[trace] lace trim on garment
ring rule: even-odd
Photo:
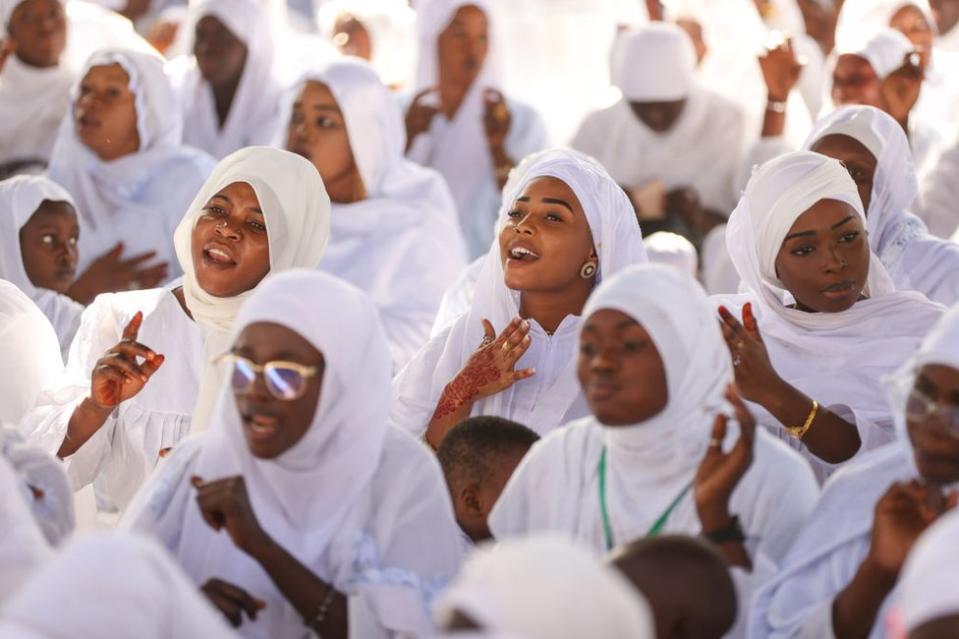
[[[897,224],[890,235],[892,239],[883,243],[879,256],[881,261],[890,273],[898,273],[897,263],[901,259],[906,246],[914,240],[922,238],[927,232],[925,226],[918,218],[908,217]]]

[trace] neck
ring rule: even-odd
[[[461,85],[448,82],[441,79],[439,83],[439,90],[441,109],[447,119],[453,119],[458,111],[471,85]]]
[[[568,315],[580,315],[592,289],[593,279],[589,280],[581,280],[582,284],[578,283],[570,290],[555,292],[523,291],[520,296],[520,304],[519,315],[525,319],[533,319],[548,333],[553,334]]]
[[[354,203],[363,199],[363,189],[358,187],[360,183],[358,173],[355,169],[330,181],[325,184],[328,195],[333,203],[344,204]]]
[[[227,118],[240,81],[239,76],[236,80],[217,86],[211,85],[217,114],[219,127],[222,128],[225,124]]]
[[[59,59],[49,63],[39,63],[35,61],[30,61],[26,60],[19,55],[19,53],[14,53],[15,57],[19,60],[19,62],[28,67],[34,69],[43,70],[55,68],[59,66]]]

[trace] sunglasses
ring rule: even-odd
[[[935,401],[919,390],[913,389],[908,396],[906,406],[906,416],[912,420],[925,422],[931,418],[935,418],[946,431],[955,438],[959,438],[959,406]]]
[[[214,363],[226,361],[232,364],[231,387],[235,394],[242,395],[250,393],[259,374],[263,375],[266,388],[274,398],[284,401],[292,401],[298,399],[305,393],[308,380],[317,375],[320,369],[316,366],[306,366],[293,362],[278,360],[259,365],[247,358],[231,353],[226,353],[214,359]]]

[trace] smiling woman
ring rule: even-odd
[[[913,292],[896,292],[881,262],[870,252],[860,192],[844,166],[837,161],[812,152],[795,152],[766,163],[754,174],[725,232],[730,255],[749,294],[716,298],[740,393],[750,401],[759,421],[807,456],[821,480],[855,454],[889,442],[893,438],[892,419],[885,398],[873,381],[896,369],[942,313],[942,307]]]
[[[213,402],[223,372],[210,362],[229,348],[229,333],[239,307],[267,273],[295,267],[316,267],[325,247],[329,228],[329,202],[318,174],[309,162],[287,151],[254,146],[223,159],[195,198],[176,230],[174,241],[184,275],[181,286],[100,296],[85,312],[70,357],[63,385],[44,396],[23,426],[36,442],[65,460],[76,489],[100,477],[102,495],[122,510],[157,460],[191,431],[205,427]]]
[[[523,162],[511,178],[501,211],[497,238],[484,258],[470,309],[428,343],[394,381],[393,421],[436,447],[451,427],[469,415],[494,415],[511,419],[544,434],[569,420],[584,415],[587,407],[576,385],[572,356],[582,307],[596,283],[628,265],[647,261],[641,233],[626,194],[597,163],[574,151],[556,150],[536,155]]]

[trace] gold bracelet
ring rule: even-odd
[[[788,433],[797,439],[801,439],[805,435],[812,425],[815,419],[818,414],[819,404],[814,398],[812,401],[812,407],[804,423],[800,426],[786,427]]]

